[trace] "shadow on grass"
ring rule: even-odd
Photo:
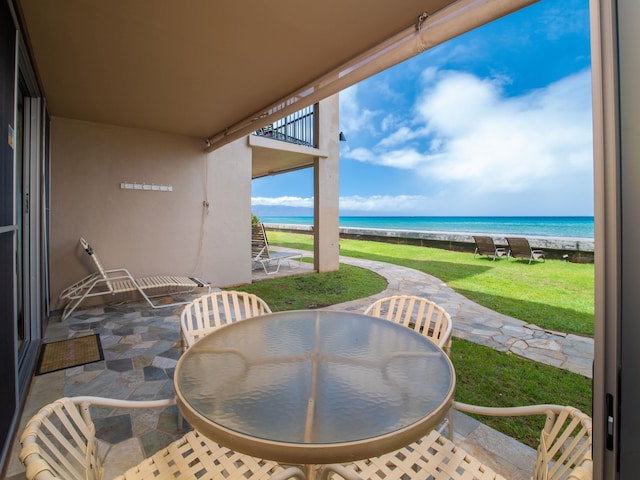
[[[593,315],[552,305],[456,288],[456,292],[481,305],[509,316],[538,325],[542,328],[581,335],[594,336],[594,319]],[[369,259],[387,263],[400,265],[418,270],[435,277],[446,283],[477,276],[501,265],[489,258],[476,258],[474,264],[470,264],[430,260],[408,259],[386,255],[378,255],[369,253],[365,255],[355,250],[342,248],[341,254],[346,256]],[[509,261],[522,263],[525,268],[534,268],[545,264],[540,263],[527,265],[525,260],[513,260]],[[532,321],[525,312],[536,312],[536,318],[544,320]]]
[[[400,257],[387,256],[368,253],[364,255],[356,250],[351,250],[342,248],[340,254],[349,257],[366,259],[399,265],[415,269],[436,277],[445,282],[449,282],[479,275],[495,267],[494,262],[489,259],[482,265],[461,264],[461,263],[426,260],[407,259]]]
[[[539,318],[543,318],[545,323],[541,326],[539,322],[532,322],[543,328],[563,332],[593,337],[594,333],[594,316],[573,310],[547,304],[522,300],[461,289],[455,291],[474,302],[501,313],[526,322],[531,321],[523,317],[522,313],[535,310]]]

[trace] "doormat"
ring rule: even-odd
[[[60,341],[42,344],[35,375],[40,375],[57,371],[68,368],[87,364],[103,360],[104,357],[100,340],[99,334],[94,334]]]

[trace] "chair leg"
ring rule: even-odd
[[[447,435],[449,440],[453,441],[454,432],[453,419],[453,408],[450,408],[446,415],[446,419],[441,422],[435,430],[441,435],[444,435],[444,430],[446,426],[448,434]]]
[[[75,300],[71,300],[65,307],[61,318],[62,321],[66,320],[75,310],[86,297],[86,294],[80,298]]]
[[[297,480],[306,480],[306,476],[304,472],[300,468],[296,467],[289,467],[283,471],[271,477],[270,480],[287,480],[293,478]]]
[[[332,474],[336,474],[346,480],[361,480],[363,479],[354,472],[339,464],[327,464],[322,467],[319,476],[319,480],[328,480],[332,478]]]
[[[184,418],[179,408],[178,407],[177,416],[177,427],[179,431],[184,431],[185,429]]]
[[[263,267],[265,272],[265,274],[269,275],[278,273],[279,271],[280,265],[280,261],[279,258],[276,262],[276,266],[275,270],[271,271],[268,270],[268,268],[271,264],[272,260],[269,259],[262,262]]]

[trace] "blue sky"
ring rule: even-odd
[[[593,215],[593,172],[590,53],[588,0],[543,0],[531,6],[450,41],[360,83],[340,93],[340,128],[348,140],[340,143],[340,215],[490,215]],[[259,215],[313,215],[313,171],[308,169],[252,181],[252,210]]]

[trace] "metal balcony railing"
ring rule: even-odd
[[[262,128],[254,132],[255,135],[305,146],[316,147],[315,136],[315,105],[311,105],[295,113]]]

